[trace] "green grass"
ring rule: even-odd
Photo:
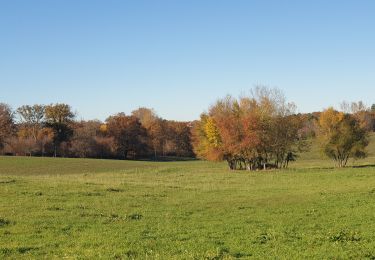
[[[312,142],[311,144],[310,151],[300,154],[298,160],[293,165],[293,167],[300,168],[304,168],[333,167],[335,163],[325,158],[321,151],[318,142]],[[370,165],[375,164],[375,134],[370,134],[370,144],[367,148],[368,157],[362,160],[351,160],[348,162],[348,166],[353,166]]]
[[[55,258],[82,259],[228,259],[236,258],[277,259],[315,258],[322,259],[375,258],[375,167],[332,169],[329,161],[321,159],[315,148],[311,153],[302,155],[301,161],[294,163],[289,170],[261,172],[229,172],[224,163],[213,163],[197,161],[185,162],[140,162],[107,160],[0,157],[0,258],[51,259]],[[374,142],[370,148],[370,157],[355,165],[375,165]]]

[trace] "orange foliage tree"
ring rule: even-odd
[[[208,112],[201,115],[201,120],[195,123],[193,134],[193,141],[194,149],[198,157],[210,160],[227,160],[230,169],[242,169],[253,170],[263,168],[272,167],[279,168],[288,166],[290,160],[294,160],[296,156],[296,152],[307,146],[299,131],[302,127],[302,121],[299,117],[295,115],[295,105],[286,103],[285,99],[280,91],[263,87],[260,87],[253,90],[251,97],[242,97],[238,99],[228,96],[223,99],[219,100],[210,108]]]
[[[114,138],[117,154],[119,157],[127,159],[128,158],[135,158],[146,153],[148,149],[147,144],[147,131],[142,125],[137,117],[133,116],[127,116],[123,112],[112,116],[106,119],[108,135]]]

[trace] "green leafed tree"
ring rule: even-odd
[[[11,109],[7,104],[1,103],[0,104],[0,149],[1,151],[4,146],[7,139],[7,138],[11,137],[12,134],[14,130],[14,117],[13,113]]]
[[[350,158],[358,159],[366,157],[366,148],[369,143],[368,132],[353,115],[337,111],[332,108],[326,109],[328,110],[323,111],[318,121],[318,136],[323,153],[334,161],[336,166],[341,168],[346,166]]]

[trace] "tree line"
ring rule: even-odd
[[[345,167],[350,158],[357,159],[367,157],[366,148],[369,143],[369,132],[375,131],[375,104],[367,108],[363,102],[342,102],[340,111],[330,107],[323,111],[305,114],[297,113],[296,104],[288,102],[280,90],[260,86],[253,89],[249,95],[236,98],[228,95],[210,106],[207,112],[202,113],[199,120],[191,122],[181,122],[166,120],[158,116],[153,109],[142,108],[132,111],[130,115],[120,113],[109,116],[104,122],[97,120],[84,121],[78,120],[69,105],[60,103],[47,105],[24,105],[13,111],[7,104],[0,103],[0,154],[32,156],[77,157],[131,159],[160,159],[172,156],[183,157],[194,157],[215,161],[226,161],[231,170],[256,170],[272,168],[287,168],[291,162],[296,160],[301,152],[308,151],[312,142],[319,143],[322,153],[334,161],[337,167]]]
[[[103,122],[96,120],[85,121],[81,120],[76,120],[76,116],[69,105],[60,103],[47,105],[23,105],[14,111],[7,105],[1,102],[0,107],[0,154],[31,156],[76,157],[101,158],[136,159],[150,158],[157,159],[167,156],[190,157],[194,156],[191,144],[191,124],[187,122],[179,122],[162,119],[152,109],[140,108],[127,115],[120,113],[110,116]]]

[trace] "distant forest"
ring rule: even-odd
[[[254,89],[254,96],[237,99],[228,96],[220,100],[201,115],[201,119],[191,122],[182,122],[166,120],[158,116],[153,109],[139,108],[128,115],[120,113],[109,116],[104,122],[93,120],[87,121],[77,120],[70,105],[61,103],[46,105],[24,105],[14,110],[8,104],[0,103],[0,155],[99,158],[136,159],[162,160],[169,157],[192,158],[196,157],[211,160],[226,160],[231,169],[257,169],[271,165],[277,168],[287,167],[289,161],[295,160],[297,153],[308,149],[308,140],[318,138],[326,155],[336,161],[337,153],[343,153],[338,142],[347,142],[341,147],[348,146],[348,140],[340,141],[339,137],[350,132],[352,146],[348,156],[364,156],[361,152],[366,145],[365,134],[375,130],[375,104],[367,108],[362,102],[342,103],[340,112],[331,108],[321,112],[298,114],[294,103],[287,103],[280,91],[263,87]],[[345,164],[346,155],[338,165]],[[333,136],[333,129],[338,133]]]
[[[140,159],[150,158],[157,159],[163,157],[194,157],[191,141],[191,122],[181,122],[166,120],[158,117],[152,109],[140,108],[127,115],[120,113],[110,116],[103,122],[96,120],[84,121],[76,119],[71,107],[67,104],[33,105],[24,105],[14,111],[7,105],[3,103],[0,106],[0,152],[5,155],[68,157],[95,158]]]

